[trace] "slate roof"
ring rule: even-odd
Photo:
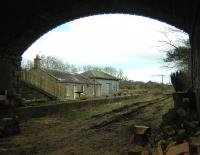
[[[88,78],[102,79],[111,80],[119,80],[119,79],[113,76],[102,71],[93,70],[89,70],[91,71],[87,71],[80,74]]]
[[[62,72],[57,70],[43,69],[41,70],[45,71],[48,74],[54,77],[61,82],[72,83],[88,84],[94,84],[93,80],[87,78],[82,75],[78,74],[74,74],[66,72]],[[97,84],[99,83],[94,83]]]

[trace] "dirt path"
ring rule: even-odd
[[[81,119],[72,121],[68,119],[62,115],[61,116],[57,115],[49,117],[44,117],[31,120],[27,122],[21,123],[22,134],[11,138],[7,138],[3,139],[0,143],[0,154],[4,154],[8,155],[13,154],[27,155],[34,154],[39,154],[43,155],[47,154],[54,155],[63,155],[74,154],[87,155],[96,154],[100,155],[109,154],[109,155],[113,154],[127,154],[130,138],[133,133],[131,130],[134,124],[145,125],[152,127],[154,133],[158,132],[158,126],[162,118],[162,114],[166,112],[172,105],[172,99],[168,96],[164,96],[159,99],[143,102],[138,102],[127,106],[121,107],[110,112],[103,114],[96,115],[86,119]]]

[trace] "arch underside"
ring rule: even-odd
[[[2,46],[0,46],[1,54],[6,53],[17,55],[22,55],[25,50],[34,42],[41,36],[50,30],[57,26],[69,21],[82,17],[93,15],[103,14],[108,13],[123,13],[148,17],[167,23],[185,31],[190,34],[192,28],[194,17],[195,11],[196,1],[182,1],[180,2],[172,0],[167,1],[153,0],[122,0],[124,1],[116,0],[50,0],[35,0],[23,2],[19,1],[14,1],[9,0],[3,5],[1,5],[2,9],[1,10],[1,42]],[[3,12],[2,10],[7,10],[7,12]]]

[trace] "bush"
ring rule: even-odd
[[[116,97],[118,95],[115,93],[112,95]]]
[[[186,91],[191,88],[191,79],[189,74],[183,71],[177,71],[175,72],[170,75],[171,81],[172,84],[176,92],[181,91]]]
[[[118,96],[121,96],[122,94],[121,90],[120,92],[119,90],[117,93]]]

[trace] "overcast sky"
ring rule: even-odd
[[[104,15],[92,16],[78,19],[59,26],[41,37],[27,49],[23,55],[23,59],[28,59],[33,60],[36,54],[56,56],[63,59],[66,62],[80,66],[85,65],[106,66],[110,66],[124,70],[124,74],[131,80],[140,81],[154,81],[161,82],[161,77],[155,75],[162,74],[166,75],[163,82],[168,83],[171,70],[163,68],[163,64],[162,60],[165,56],[165,53],[161,50],[167,47],[160,47],[160,43],[157,41],[166,39],[161,32],[165,31],[169,25],[149,18],[139,16],[118,14]],[[171,36],[174,41],[177,37]],[[183,35],[182,37],[188,37]]]

